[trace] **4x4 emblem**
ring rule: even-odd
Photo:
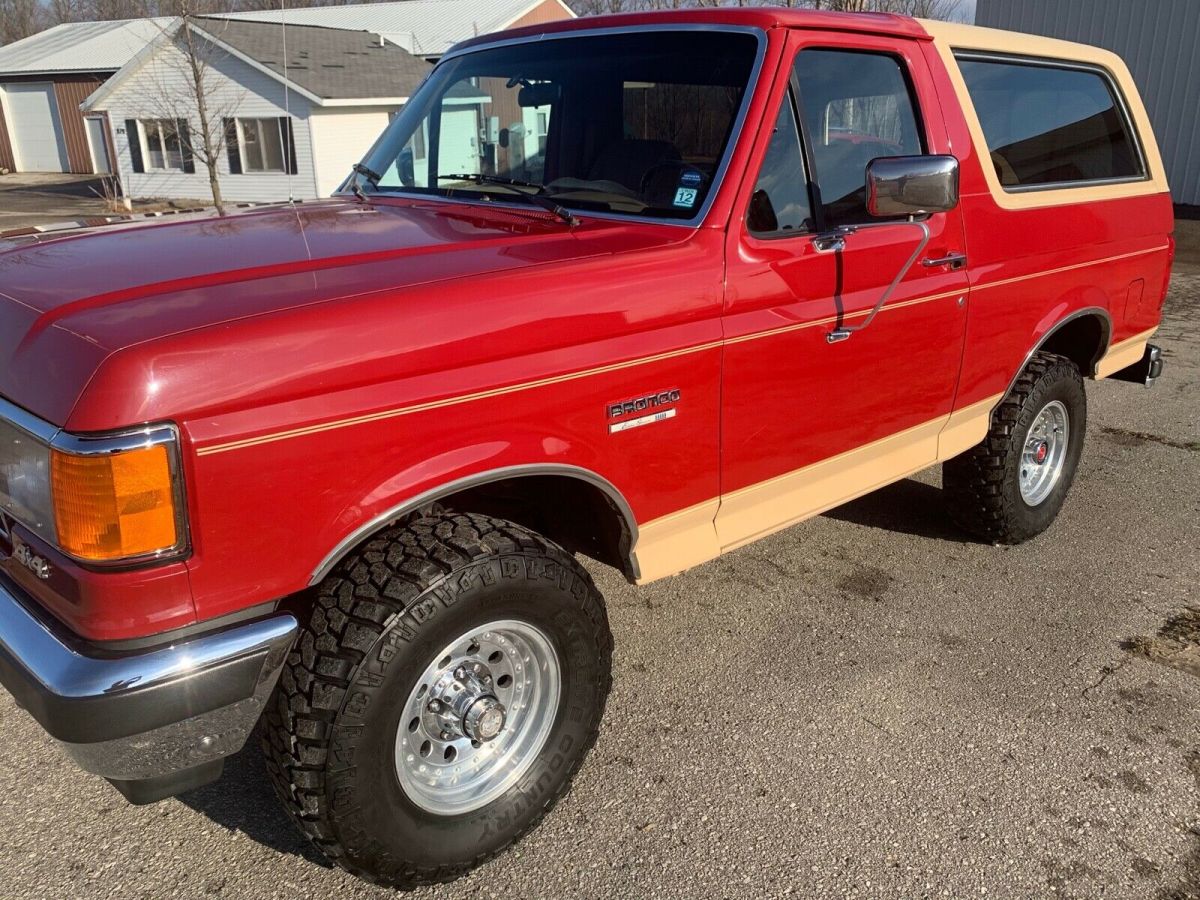
[[[13,557],[20,563],[35,574],[39,579],[48,580],[51,571],[49,563],[42,557],[33,553],[28,546],[22,543],[15,542]]]

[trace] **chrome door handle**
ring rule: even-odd
[[[923,266],[929,268],[947,265],[956,270],[961,268],[967,264],[967,256],[962,253],[951,253],[943,257],[937,258],[927,258],[921,262]]]
[[[831,236],[821,236],[813,238],[812,242],[815,249],[820,252],[838,252],[844,250],[845,246],[845,236],[837,235]]]
[[[851,225],[838,226],[830,230],[812,237],[812,246],[819,252],[839,252],[844,250],[846,245],[846,236],[856,232],[858,227]]]

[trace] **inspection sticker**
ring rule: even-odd
[[[679,187],[676,192],[673,203],[674,207],[690,208],[694,206],[696,202],[698,194],[698,190],[694,188]]]

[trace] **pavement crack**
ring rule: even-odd
[[[1087,698],[1090,693],[1102,686],[1107,679],[1118,672],[1128,664],[1129,658],[1124,658],[1114,665],[1105,665],[1101,667],[1099,680],[1084,688],[1081,693],[1082,697]]]
[[[888,729],[864,715],[860,714],[860,718],[880,731],[886,734],[890,737],[894,737],[894,734]]]
[[[1104,434],[1123,440],[1133,442],[1152,442],[1172,448],[1193,452],[1200,452],[1200,441],[1182,441],[1146,432],[1106,426],[1101,429]]]

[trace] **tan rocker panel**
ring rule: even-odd
[[[1096,379],[1105,378],[1123,369],[1136,363],[1142,359],[1149,339],[1157,329],[1151,329],[1146,331],[1111,346],[1105,354],[1096,365]]]
[[[999,394],[957,411],[839,455],[640,525],[635,553],[640,571],[639,585],[677,573],[849,501],[965,451],[981,441],[987,432],[991,411],[1001,398]]]
[[[1016,210],[1161,194],[1169,191],[1165,171],[1149,118],[1128,68],[1117,54],[1097,47],[1009,31],[921,19],[921,24],[932,37],[947,70],[967,122],[977,154],[984,161],[991,159],[982,127],[955,57],[954,51],[971,51],[1092,65],[1104,70],[1111,76],[1129,111],[1135,139],[1141,145],[1147,168],[1147,178],[1133,181],[1012,193],[1004,190],[992,165],[981,165],[992,195],[1001,209]]]
[[[852,500],[968,450],[987,435],[991,412],[1004,396],[998,394],[946,415],[874,442],[771,479],[721,496],[641,525],[635,553],[640,571],[639,584],[673,575]],[[1112,345],[1096,366],[1096,378],[1105,378],[1142,358],[1154,328]]]

